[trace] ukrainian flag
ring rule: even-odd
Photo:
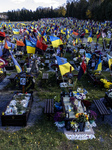
[[[16,45],[8,41],[6,41],[8,48],[8,49],[12,49],[10,48],[14,49],[15,46]]]
[[[52,46],[57,48],[58,46],[63,44],[62,40],[60,38],[52,36],[49,36],[52,44]]]
[[[71,66],[71,71],[75,70],[74,69],[71,64],[67,62],[67,59],[62,57],[56,56],[57,62],[59,66],[60,71],[62,76],[67,73],[70,72],[70,68]]]
[[[48,39],[46,34],[45,32],[43,37],[46,42],[48,42]]]
[[[112,57],[111,56],[107,54],[107,59],[109,67],[109,69],[111,69],[112,61]]]
[[[85,29],[85,33],[89,33],[88,29]]]
[[[34,38],[33,39],[30,35],[29,38],[32,44],[36,47],[37,41],[38,40]]]
[[[21,24],[22,26],[26,26],[26,24],[22,23]]]
[[[77,37],[75,43],[78,44],[78,40]]]
[[[19,29],[13,29],[13,33],[15,34],[19,34],[19,32],[20,34]]]
[[[93,37],[88,37],[88,42],[90,42],[91,43],[93,39],[91,38]]]
[[[11,56],[15,66],[17,71],[17,73],[21,73],[22,71],[22,70],[16,59],[14,58],[11,51],[10,52]]]
[[[91,54],[90,53],[86,53],[86,57],[85,57],[88,65],[88,63],[91,57]]]
[[[94,70],[97,71],[102,71],[102,65],[101,56],[100,56],[97,64],[96,65]]]
[[[41,37],[41,35],[39,31],[37,31],[39,37]]]
[[[62,29],[61,28],[61,33],[64,34],[66,34],[66,32]]]
[[[26,45],[27,53],[31,53],[35,54],[35,49],[36,49],[34,44],[32,43],[30,42],[32,41],[26,40]]]

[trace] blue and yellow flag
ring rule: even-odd
[[[44,33],[43,37],[46,42],[48,42],[48,39],[46,33]]]
[[[92,43],[91,42],[93,41],[92,37],[88,37],[88,42]]]
[[[27,53],[31,53],[35,54],[35,50],[36,48],[34,44],[32,43],[30,42],[32,41],[26,40],[26,45]]]
[[[8,48],[11,49],[11,48],[14,49],[15,45],[15,44],[8,41],[6,41]]]
[[[30,41],[36,48],[37,40],[38,39],[33,38],[30,36],[29,37]]]
[[[109,67],[109,69],[111,69],[112,61],[112,57],[111,56],[107,54],[107,59]]]
[[[71,71],[69,70],[73,71],[74,69],[70,63],[66,61],[68,60],[67,59],[62,57],[56,56],[57,62],[59,66],[60,71],[62,76],[67,73]]]
[[[63,44],[62,40],[58,37],[50,36],[49,35],[52,45],[52,46],[57,48],[58,46]]]
[[[88,29],[85,29],[85,33],[89,33]]]
[[[13,33],[15,34],[19,34],[19,32],[20,34],[19,29],[13,29]]]
[[[66,35],[66,31],[65,31],[62,29],[61,28],[61,33]]]
[[[94,70],[97,71],[102,71],[102,65],[101,56],[100,56],[97,64],[96,65]]]
[[[91,57],[91,54],[90,53],[86,53],[86,57],[85,57],[88,65],[88,63]]]
[[[22,71],[22,70],[16,59],[14,58],[11,51],[10,52],[11,56],[15,66],[17,71],[17,73],[21,73]]]

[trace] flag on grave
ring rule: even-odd
[[[80,69],[78,75],[78,79],[79,81],[84,73],[85,73],[86,69],[86,64],[84,62],[84,58],[80,67]]]

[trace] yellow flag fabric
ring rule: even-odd
[[[70,63],[66,61],[68,60],[67,59],[62,57],[56,56],[57,62],[59,66],[60,71],[62,76],[67,73],[74,70],[74,69]]]
[[[108,63],[109,65],[110,70],[111,69],[112,61],[112,59],[109,59]]]
[[[88,29],[85,29],[85,33],[89,33]]]
[[[98,64],[98,67],[96,71],[102,71],[102,63]]]
[[[78,44],[78,39],[76,39],[76,44]]]
[[[92,42],[92,37],[88,37],[88,42],[92,43],[90,42]]]
[[[52,44],[52,46],[57,48],[58,46],[63,44],[62,40],[60,38],[52,36],[49,36]]]
[[[0,68],[0,74],[4,73],[3,72],[2,68]]]
[[[66,63],[62,65],[59,65],[59,70],[60,68],[61,75],[63,75],[69,72],[70,72],[70,68],[71,66],[71,71],[75,70],[74,69],[70,64],[71,63]]]
[[[36,48],[35,47],[27,46],[26,45],[27,53],[31,53],[30,54],[32,53],[35,54],[35,50]]]
[[[62,43],[61,39],[54,41],[52,41],[52,46],[57,48],[58,46],[63,44],[63,41]]]
[[[109,67],[109,69],[111,69],[112,61],[112,56],[111,56],[107,54],[107,58]]]
[[[94,70],[98,71],[102,71],[102,64],[101,57],[100,57],[97,64],[96,65]]]

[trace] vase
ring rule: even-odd
[[[70,131],[71,127],[70,121],[68,121],[66,125],[66,130],[69,131]]]
[[[78,107],[81,107],[81,102],[82,101],[78,100]]]
[[[88,121],[90,122],[91,125],[94,121],[95,120],[93,120]]]
[[[81,132],[84,131],[85,123],[83,122],[79,122],[79,128]]]

